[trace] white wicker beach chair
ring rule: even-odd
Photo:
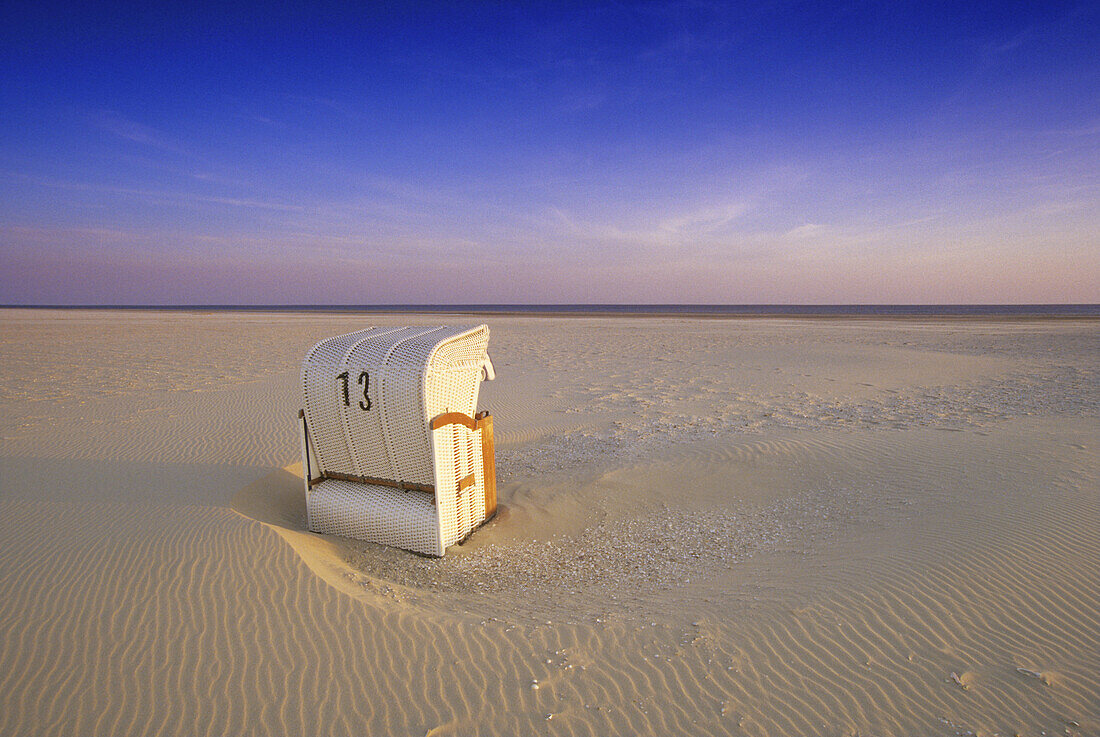
[[[461,541],[496,512],[496,495],[492,416],[487,412],[475,415],[480,382],[495,378],[487,350],[489,329],[483,326],[371,328],[322,340],[309,351],[302,366],[304,409],[299,412],[309,530],[381,543],[432,556],[442,556],[448,546]]]

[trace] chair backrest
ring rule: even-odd
[[[373,327],[320,341],[308,352],[301,371],[305,415],[319,472],[426,485],[434,483],[430,420],[449,411],[474,416],[481,378],[487,363],[488,326],[400,327]]]

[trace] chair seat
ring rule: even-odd
[[[439,525],[436,507],[432,493],[331,479],[327,479],[315,485],[307,498],[309,528],[317,532],[353,538],[397,547],[427,555],[439,556],[444,552],[439,549]]]

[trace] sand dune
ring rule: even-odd
[[[1097,321],[730,320],[501,317],[489,319],[498,380],[483,389],[482,404],[496,415],[501,515],[441,561],[305,531],[294,422],[298,362],[313,340],[366,325],[433,321],[423,316],[257,315],[6,311],[0,321],[0,735],[663,734],[827,735],[1100,734],[1100,341]]]

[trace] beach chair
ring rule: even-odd
[[[299,411],[308,528],[313,531],[380,543],[431,556],[443,556],[448,546],[460,542],[496,512],[496,491],[492,417],[488,412],[476,413],[480,382],[496,376],[487,352],[489,329],[481,325],[458,327],[374,327],[320,341],[307,353],[301,372],[305,407]]]

